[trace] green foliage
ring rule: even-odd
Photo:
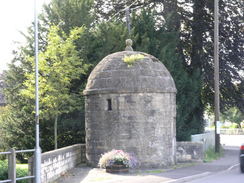
[[[59,132],[58,135],[59,146],[62,147],[68,146],[66,145],[68,144],[72,145],[74,144],[81,143],[85,143],[85,130],[84,117],[84,113],[83,113],[79,111],[74,111],[74,112],[67,114],[63,114],[60,118],[60,122],[58,125]]]
[[[75,41],[79,39],[81,34],[85,31],[83,27],[77,28],[72,29],[69,35],[67,35],[56,26],[52,26],[48,35],[48,38],[46,50],[44,52],[40,52],[39,57],[39,71],[40,75],[39,80],[39,86],[40,104],[41,108],[40,113],[40,119],[44,119],[48,120],[55,119],[55,132],[58,118],[62,114],[72,112],[72,111],[81,109],[81,98],[79,98],[80,93],[71,92],[70,90],[73,80],[79,79],[81,74],[86,74],[89,68],[89,64],[85,64],[80,57],[75,45]],[[36,99],[35,98],[35,84],[34,59],[35,58],[31,57],[26,59],[31,63],[33,72],[25,72],[26,79],[22,84],[26,87],[21,90],[21,95],[25,98],[32,100]]]
[[[153,12],[145,10],[144,9],[138,17],[136,14],[133,15],[132,20],[133,33],[132,36],[134,50],[138,50],[139,51],[148,53],[157,57],[159,56],[161,40],[161,36],[163,31],[162,26],[161,29],[156,30],[156,22],[153,16]]]
[[[3,74],[3,79],[6,86],[4,90],[4,94],[7,104],[7,105],[4,109],[4,113],[0,113],[0,118],[1,140],[4,142],[2,148],[0,149],[5,151],[10,148],[21,149],[32,149],[34,146],[34,115],[32,114],[33,108],[29,99],[23,98],[20,94],[20,90],[23,89],[23,82],[25,78],[24,75],[24,71],[29,69],[30,65],[26,62],[25,58],[25,54],[29,53],[29,49],[24,46],[21,47],[21,52],[15,52],[15,57],[12,62],[9,66],[9,70]],[[18,154],[17,158],[22,159],[23,161],[24,157]],[[17,65],[16,62],[20,62]],[[29,103],[31,105],[25,105]]]
[[[134,42],[133,49],[139,51],[146,52],[155,56],[161,60],[173,76],[177,89],[177,140],[188,140],[191,134],[202,132],[204,123],[202,119],[204,107],[213,103],[213,85],[212,42],[213,38],[212,25],[213,1],[206,0],[200,1],[195,0],[185,1],[168,0],[160,1],[151,0],[142,2],[110,0],[106,1],[96,0],[52,0],[50,4],[45,6],[44,11],[40,16],[40,73],[41,144],[43,151],[51,150],[53,143],[53,118],[58,116],[59,122],[58,126],[59,130],[58,137],[61,147],[75,142],[84,141],[84,99],[81,94],[86,84],[87,79],[91,70],[102,58],[111,53],[124,50],[125,46],[125,41],[129,36],[123,19],[124,15],[123,11],[113,18],[115,13],[123,9],[125,5],[133,4],[134,9],[132,13],[132,29],[131,38]],[[27,43],[20,46],[18,50],[14,52],[15,57],[9,69],[3,76],[7,87],[4,92],[8,105],[0,115],[0,131],[1,135],[0,144],[1,149],[12,147],[19,149],[34,148],[34,66],[33,29],[30,28],[25,36]],[[240,18],[244,13],[238,11],[241,6],[241,2],[237,0],[231,1],[224,0],[220,2],[221,20],[220,45],[221,51],[220,58],[221,90],[222,110],[224,107],[237,106],[243,113],[243,79],[238,71],[243,70],[241,51],[241,39],[243,35]],[[164,10],[159,10],[160,5]],[[186,5],[192,7],[187,9]],[[108,21],[112,16],[113,20]]]
[[[202,161],[207,162],[211,162],[218,159],[223,156],[223,152],[224,153],[222,148],[221,148],[219,153],[216,153],[214,148],[209,148],[204,154],[204,160]]]
[[[234,123],[236,124],[234,125],[233,123],[233,125],[239,127],[237,128],[241,128],[241,123],[244,122],[244,113],[239,110],[238,108],[234,107],[232,108],[231,108],[221,115],[222,120],[224,121],[228,121]]]
[[[171,36],[166,33],[167,39],[172,39],[162,48],[161,58],[164,62],[164,63],[171,73],[174,79],[176,85],[177,91],[176,101],[177,105],[176,127],[177,135],[177,140],[179,141],[190,140],[190,134],[202,133],[204,125],[202,117],[202,112],[196,112],[201,109],[201,105],[199,93],[201,85],[200,80],[200,76],[199,72],[194,72],[193,75],[188,74],[184,69],[183,65],[180,61],[180,57],[174,51],[176,47],[177,42],[176,37],[177,39],[177,33],[171,33]]]
[[[28,112],[24,109],[21,111],[15,111],[14,107],[8,105],[0,115],[0,126],[1,138],[0,149],[4,151],[8,150],[9,148],[24,149],[28,149],[32,147],[33,149],[34,145],[34,141],[33,128],[32,123],[33,125],[33,119],[31,119],[32,116],[25,113],[26,112]],[[25,159],[23,158],[25,157],[18,156],[21,154],[17,154],[17,157],[21,160]],[[24,138],[19,138],[20,137],[26,137]],[[16,138],[18,138],[19,139],[17,141]]]
[[[0,180],[4,180],[8,179],[8,164],[7,160],[2,160],[4,161],[0,160]]]
[[[42,107],[40,115],[47,119],[52,119],[54,116],[71,111],[77,108],[79,103],[77,100],[77,94],[73,93],[70,93],[69,89],[71,85],[71,81],[79,78],[80,74],[85,74],[89,67],[89,65],[83,64],[81,59],[79,58],[78,53],[74,44],[75,40],[79,39],[79,34],[82,34],[84,27],[76,28],[72,30],[69,36],[67,36],[61,31],[62,36],[59,35],[60,29],[56,26],[52,26],[48,38],[48,44],[45,52],[41,52],[39,58],[39,69],[40,75],[39,79],[40,97],[40,104]],[[34,99],[35,88],[34,81],[34,77],[35,79],[33,56],[27,60],[31,63],[33,68],[33,72],[26,72],[25,75],[26,79],[23,83],[25,87],[21,92],[22,96],[27,98]]]
[[[94,19],[93,17],[94,15],[91,9],[93,5],[93,0],[51,0],[50,4],[44,6],[44,11],[41,15],[40,17],[42,21],[42,22],[45,26],[50,25],[59,25],[62,31],[63,31],[67,34],[74,28],[84,26],[89,27],[94,23]]]
[[[34,112],[34,84],[33,80],[34,78],[32,57],[28,56],[26,52],[21,52],[21,58],[23,59],[21,65],[17,66],[13,63],[10,68],[10,70],[6,73],[4,79],[7,86],[5,93],[8,104],[4,113],[0,114],[1,139],[4,143],[0,149],[7,149],[14,146],[17,149],[29,149],[34,147]],[[64,112],[82,108],[81,104],[83,100],[80,94],[81,90],[78,88],[74,90],[71,85],[78,80],[83,73],[89,69],[89,64],[83,64],[79,58],[73,42],[79,38],[81,33],[86,30],[83,28],[75,29],[71,31],[70,36],[63,39],[57,35],[54,34],[54,27],[53,30],[53,42],[51,42],[49,50],[52,49],[56,51],[63,59],[67,58],[66,62],[61,59],[62,63],[56,64],[55,67],[47,67],[46,63],[51,64],[47,59],[52,59],[53,62],[59,60],[53,55],[48,50],[40,55],[40,64],[44,66],[39,69],[43,74],[40,78],[40,84],[41,88],[40,93],[43,97],[41,103],[52,107],[56,107],[63,104],[60,109]],[[50,126],[51,115],[59,113],[61,111],[53,111],[53,114],[48,113],[52,111],[40,111],[47,116],[41,116],[41,137],[48,137],[47,140],[41,138],[42,149],[44,152],[52,149],[51,146],[53,140],[53,136],[52,132],[54,128]],[[49,96],[56,93],[57,93],[61,100],[68,99],[61,104],[59,103],[59,100]],[[60,96],[59,91],[63,91],[65,95]],[[81,135],[74,143],[82,139]],[[72,99],[68,97],[68,94],[72,95]],[[81,134],[82,127],[77,134]],[[68,145],[63,142],[62,141],[62,146]],[[24,157],[17,157],[23,161]],[[75,101],[72,106],[69,104],[73,101]],[[82,68],[77,66],[82,64]],[[68,73],[68,77],[63,76]],[[60,79],[62,83],[57,83]],[[63,138],[62,133],[59,137]],[[61,42],[64,46],[60,46]],[[28,61],[24,59],[28,57]],[[70,80],[71,77],[74,80]],[[53,102],[51,104],[47,102]],[[60,89],[57,88],[59,85]]]
[[[150,0],[142,2],[136,2],[129,0],[123,1],[126,6],[133,4],[133,11],[134,15],[132,19],[132,28],[134,31],[134,50],[140,50],[151,54],[159,58],[159,51],[163,44],[158,30],[161,28],[168,33],[173,32],[178,33],[177,44],[175,50],[178,56],[185,72],[193,79],[192,83],[200,82],[197,91],[198,101],[199,105],[192,111],[196,116],[194,117],[195,123],[194,127],[198,125],[198,115],[200,119],[199,124],[202,129],[202,118],[204,107],[210,105],[213,112],[214,101],[213,58],[213,6],[214,1],[206,0],[192,0],[188,1],[166,0],[162,1]],[[241,31],[243,15],[241,0],[235,0],[231,1],[223,0],[220,3],[220,31],[220,47],[220,79],[221,107],[222,111],[232,106],[237,106],[243,112],[244,99],[243,95],[244,91],[244,81],[242,75],[243,66],[242,45],[243,31]],[[117,12],[121,12],[118,19],[124,16],[122,9],[125,7],[117,0],[109,0],[105,2],[101,0],[95,0],[96,15],[99,19],[103,18],[107,20],[112,17]],[[166,43],[172,41],[165,39]],[[104,13],[105,6],[107,11]],[[160,11],[160,7],[164,7]],[[195,75],[198,78],[194,79]],[[177,95],[179,99],[180,94]]]
[[[233,124],[228,128],[232,129],[236,129],[241,127],[239,125],[234,123],[235,124]]]
[[[19,177],[23,177],[28,176],[28,168],[23,167],[25,168],[20,167],[19,168],[17,164],[16,170],[16,174],[17,178]],[[28,180],[21,180],[17,182],[24,183],[28,183]]]
[[[115,21],[113,22],[102,22],[98,24],[96,28],[90,30],[91,38],[89,41],[90,48],[89,46],[90,51],[87,56],[88,56],[89,63],[94,63],[94,66],[103,58],[109,54],[119,51],[121,51],[125,49],[125,41],[127,37],[127,30],[123,23],[121,22]]]
[[[128,64],[129,67],[133,65],[135,62],[140,60],[144,58],[144,55],[138,54],[133,54],[135,55],[125,56],[123,59],[123,61]]]
[[[8,164],[7,160],[6,160],[1,161],[0,159],[0,180],[7,180],[8,178]],[[17,164],[16,169],[16,176],[17,178],[22,177],[24,177],[28,175],[28,167],[24,166],[18,166]],[[29,181],[27,180],[22,180],[17,182],[23,183],[27,183]]]
[[[110,23],[102,23],[91,29],[83,27],[73,29],[74,27],[86,24],[82,19],[86,19],[85,15],[81,17],[74,16],[75,20],[70,21],[62,15],[66,12],[74,12],[69,8],[62,7],[62,3],[72,3],[76,9],[76,2],[82,6],[84,1],[78,1],[72,0],[70,1],[53,1],[52,6],[46,6],[40,27],[40,47],[41,51],[39,60],[40,62],[40,104],[41,115],[40,128],[41,147],[43,152],[53,149],[54,130],[53,123],[53,114],[59,114],[58,135],[59,147],[70,145],[83,142],[85,137],[84,126],[84,98],[81,94],[86,85],[86,81],[92,68],[89,66],[94,66],[105,56],[110,53],[124,49],[124,42],[127,35],[125,26],[121,23],[116,22]],[[29,28],[29,34],[24,36],[27,40],[27,45],[21,45],[19,50],[15,52],[15,57],[9,69],[4,75],[4,80],[7,86],[4,92],[8,105],[8,112],[4,114],[2,124],[0,122],[1,135],[1,139],[5,144],[4,148],[14,147],[17,149],[30,149],[34,147],[34,140],[35,136],[34,125],[34,92],[33,39],[33,31]],[[63,24],[58,27],[53,26],[49,32],[50,22],[53,24],[60,23],[58,13],[53,13],[53,11],[57,12],[61,12]],[[49,95],[57,94],[60,100]],[[64,77],[63,74],[68,74],[69,78]],[[46,106],[53,109],[48,111]],[[71,26],[67,26],[73,22],[76,22]],[[75,68],[71,70],[70,66],[75,66]],[[68,62],[75,63],[69,66]],[[61,97],[59,91],[64,93]],[[18,157],[23,160],[25,157]],[[86,12],[90,9],[86,7]],[[82,67],[77,67],[76,63]],[[69,87],[65,89],[64,85]],[[54,107],[60,107],[58,110]],[[64,103],[61,99],[65,99]],[[65,11],[61,8],[67,9]],[[82,9],[83,7],[77,7]]]
[[[155,56],[160,59],[169,71],[173,77],[176,85],[177,91],[177,96],[176,100],[177,104],[176,129],[177,133],[177,141],[189,140],[191,134],[202,133],[204,125],[203,118],[203,107],[201,101],[201,73],[197,70],[191,73],[188,73],[183,61],[182,57],[176,52],[180,41],[178,32],[173,30],[167,31],[165,26],[157,27],[157,29],[153,29],[152,27],[156,27],[156,22],[153,16],[153,12],[143,11],[141,16],[137,17],[135,14],[134,21],[134,26],[133,24],[135,35],[136,33],[134,44],[137,50],[146,52]]]

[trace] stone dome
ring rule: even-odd
[[[109,55],[104,58],[94,69],[88,78],[88,82],[84,91],[84,95],[102,94],[111,93],[172,93],[176,93],[176,89],[174,81],[169,72],[166,68],[158,59],[151,55],[142,52],[132,51],[121,51]],[[136,55],[140,57],[131,65],[124,62],[124,57],[129,57],[132,55]]]

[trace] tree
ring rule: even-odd
[[[200,98],[199,94],[201,90],[201,73],[197,70],[190,74],[187,71],[184,64],[184,61],[178,52],[177,53],[179,42],[179,32],[170,26],[171,23],[175,24],[174,21],[170,22],[167,21],[167,24],[159,26],[154,18],[154,12],[150,12],[146,10],[142,11],[140,16],[134,15],[132,20],[133,24],[132,24],[134,36],[134,46],[135,50],[137,50],[149,53],[155,56],[160,59],[170,72],[175,82],[177,90],[177,95],[176,99],[177,105],[176,128],[177,134],[177,140],[181,141],[190,139],[190,135],[203,132],[204,126],[203,118],[201,114],[202,111],[198,112],[199,108],[202,109]],[[167,28],[171,27],[171,29]]]
[[[155,0],[143,1],[121,1],[111,0],[104,2],[105,1],[95,0],[95,7],[97,7],[97,15],[98,19],[109,19],[113,17],[119,19],[124,16],[124,12],[122,11],[126,6],[131,5],[131,9],[139,15],[143,8],[147,11],[155,11],[153,18],[157,20],[159,25],[164,25],[166,31],[175,31],[179,33],[179,39],[177,47],[177,52],[180,56],[187,71],[193,78],[196,72],[200,72],[199,81],[201,81],[200,91],[198,89],[199,101],[199,105],[196,109],[195,113],[198,113],[199,116],[203,116],[203,111],[206,106],[211,105],[213,108],[213,88],[214,84],[213,79],[213,6],[214,1],[209,0],[204,0],[200,1],[196,0],[170,1],[166,0],[160,1]],[[230,1],[222,0],[220,3],[220,79],[221,105],[221,109],[222,111],[232,106],[237,106],[241,111],[244,107],[244,100],[239,86],[243,85],[243,78],[241,74],[243,69],[242,42],[244,34],[243,33],[241,20],[243,16],[242,6],[242,2],[239,0]],[[121,12],[115,17],[115,12]],[[107,7],[107,11],[103,12],[105,7]],[[163,6],[163,10],[159,8]]]
[[[70,90],[71,84],[73,80],[78,80],[81,74],[86,74],[89,67],[89,65],[83,63],[75,46],[75,42],[80,36],[84,31],[84,27],[78,28],[73,29],[68,36],[56,26],[52,26],[49,33],[48,37],[47,46],[45,51],[40,53],[40,63],[40,67],[39,71],[40,75],[39,81],[40,91],[40,103],[41,107],[40,112],[40,116],[47,120],[52,119],[56,122],[54,122],[55,149],[57,149],[57,125],[58,117],[62,114],[71,112],[80,108],[81,102],[79,97],[79,93],[75,93]],[[31,72],[25,72],[26,79],[23,83],[25,87],[21,92],[23,96],[34,100],[35,87],[34,82],[35,77],[34,66],[34,59],[35,58],[31,57],[27,60],[32,63],[33,71]]]
[[[185,58],[186,64],[189,71],[200,69],[202,81],[202,87],[201,98],[204,106],[210,105],[213,111],[214,91],[214,79],[213,73],[214,68],[213,61],[213,27],[214,19],[213,21],[214,1],[206,0],[201,1],[194,0],[190,1],[182,1],[180,14],[184,27],[181,31],[181,42],[183,50],[182,54]],[[243,77],[240,70],[243,70],[242,41],[244,34],[241,28],[242,25],[241,20],[243,16],[243,11],[241,11],[243,6],[241,1],[237,0],[231,1],[221,0],[220,3],[220,78],[220,98],[221,110],[223,111],[232,106],[236,106],[241,110],[244,105],[244,100],[241,94],[240,87],[236,87],[236,83],[243,83]],[[190,2],[189,6],[187,10],[184,5]]]
[[[222,118],[224,121],[227,120],[233,123],[236,123],[240,129],[242,127],[241,124],[243,121],[244,123],[244,113],[240,111],[237,107],[232,107],[234,108],[231,108],[227,111],[222,114]]]
[[[191,134],[202,132],[204,124],[203,117],[204,106],[202,102],[201,87],[202,89],[202,75],[201,70],[198,65],[190,71],[188,63],[191,63],[191,53],[187,52],[188,56],[185,55],[185,50],[192,50],[183,48],[185,44],[181,39],[182,37],[182,13],[185,5],[183,2],[181,5],[175,0],[171,1],[167,0],[161,1],[154,0],[146,1],[121,1],[111,0],[106,3],[98,0],[94,2],[97,12],[97,19],[101,20],[105,19],[110,20],[110,18],[123,20],[124,13],[123,9],[130,5],[131,11],[133,12],[132,25],[132,33],[131,35],[134,43],[133,45],[136,50],[146,52],[155,56],[162,60],[165,65],[171,73],[176,83],[177,90],[179,90],[177,94],[177,126],[176,124],[177,132],[177,140],[188,140]],[[114,16],[115,12],[119,12],[115,18]],[[104,14],[104,10],[105,7],[108,9]],[[187,44],[191,45],[191,42]]]
[[[0,113],[0,117],[2,117],[3,121],[1,125],[1,134],[6,134],[5,136],[1,137],[7,149],[13,147],[17,149],[29,149],[33,148],[35,143],[34,132],[34,124],[35,124],[33,111],[34,111],[33,99],[25,97],[22,93],[23,89],[26,89],[24,83],[26,79],[26,73],[30,73],[33,72],[33,64],[26,58],[30,58],[34,56],[34,32],[31,26],[28,30],[27,34],[21,34],[26,38],[26,43],[19,45],[18,49],[13,51],[14,58],[9,66],[9,70],[4,73],[4,80],[6,87],[4,91],[4,95],[7,103],[6,112]],[[65,141],[60,144],[62,147],[76,143],[80,143],[84,142],[84,120],[82,117],[84,109],[82,109],[69,114],[62,114],[59,119],[60,119],[61,123],[60,127],[65,128],[60,130],[63,134],[59,133],[58,139],[68,138],[71,139],[66,143]],[[43,152],[53,149],[53,133],[52,121],[46,119],[42,119],[40,125],[40,141]],[[40,21],[39,30],[39,47],[42,52],[45,52],[48,40],[47,39],[49,29],[53,22],[47,21],[48,22]],[[70,92],[77,94],[77,98],[80,103],[80,108],[84,108],[82,104],[83,98],[79,93],[85,85],[85,80],[88,76],[88,74],[80,74],[80,78],[71,81]],[[82,35],[80,35],[80,40],[85,41],[89,34],[85,28]],[[79,0],[79,7],[73,6],[77,0],[73,0],[71,8],[83,8],[83,0]],[[86,51],[82,47],[79,53],[79,58],[86,58]],[[70,132],[70,130],[75,128],[66,125],[71,119],[73,126],[76,126],[75,132],[76,134]],[[88,14],[84,14],[83,18],[75,17],[77,21],[75,22],[81,21],[79,25],[83,25],[82,20],[87,16],[91,16]],[[68,8],[66,12],[74,12]],[[67,34],[68,35],[72,28],[71,27]],[[88,45],[86,41],[84,45]],[[64,134],[69,131],[69,134]],[[63,6],[59,6],[60,9]],[[44,17],[41,14],[40,17]],[[21,156],[20,159],[24,159]],[[67,22],[63,24],[67,24]],[[77,45],[78,39],[76,43]]]
[[[26,67],[22,67],[22,68],[15,64],[23,55],[24,48],[21,53],[17,55],[9,66],[9,70],[4,72],[3,76],[4,84],[5,82],[4,94],[6,102],[6,106],[3,111],[0,115],[0,121],[1,134],[1,138],[4,143],[4,149],[6,150],[10,148],[23,149],[29,149],[34,147],[34,124],[34,117],[30,112],[34,109],[29,105],[24,105],[30,103],[30,101],[20,96],[20,91],[23,87],[22,83],[24,79],[23,71]],[[23,160],[23,156],[21,154],[17,154],[19,159]],[[24,137],[26,138],[19,138]]]
[[[66,112],[59,115],[59,132],[58,139],[63,139],[59,146],[62,147],[76,143],[83,143],[85,135],[84,121],[84,99],[81,94],[86,85],[86,81],[92,68],[93,67],[86,67],[97,63],[105,56],[110,53],[124,49],[124,41],[126,38],[126,28],[120,23],[114,23],[110,22],[109,24],[104,23],[93,28],[82,28],[82,32],[74,42],[75,47],[74,52],[80,59],[80,63],[82,60],[82,70],[88,71],[84,74],[80,74],[79,78],[71,80],[68,92],[76,96],[78,106],[71,106],[72,110],[67,115]],[[4,80],[6,84],[6,88],[3,94],[6,96],[7,106],[9,106],[9,112],[4,116],[6,124],[3,129],[7,135],[3,140],[6,144],[6,148],[15,147],[19,150],[23,148],[28,149],[33,148],[34,142],[34,108],[33,93],[25,95],[23,91],[27,89],[27,79],[32,81],[29,83],[33,91],[33,56],[34,52],[33,43],[33,29],[29,28],[28,32],[25,36],[26,40],[26,44],[20,45],[19,49],[14,52],[15,57],[10,65],[9,69],[5,74]],[[52,122],[48,113],[46,113],[45,119],[41,116],[40,131],[40,142],[43,152],[53,149],[53,127],[51,126]],[[41,54],[43,58],[47,58],[48,35],[50,25],[47,18],[47,23],[41,21],[39,39]],[[55,39],[57,38],[66,42],[72,30],[69,26],[66,34],[62,33],[62,27],[60,24],[58,33],[59,37],[55,34]],[[45,72],[40,70],[40,80],[44,83],[42,76],[44,76]],[[78,17],[74,17],[76,22],[83,20]],[[68,8],[67,12],[72,12],[72,10]],[[25,132],[29,135],[22,136]],[[68,25],[64,21],[62,25]],[[84,25],[81,21],[78,25]],[[51,19],[52,21],[52,17],[45,17]],[[58,50],[60,45],[56,46]],[[10,129],[19,129],[14,131]],[[56,7],[60,8],[63,6],[58,6]],[[46,8],[52,8],[52,6],[48,7]],[[65,71],[66,67],[62,69]],[[61,9],[56,11],[62,11]]]
[[[85,68],[86,72],[70,82],[69,93],[77,94],[83,90],[91,69],[105,56],[113,52],[124,50],[124,41],[128,36],[124,20],[124,7],[131,5],[132,19],[132,35],[134,50],[146,52],[160,58],[170,71],[175,80],[178,91],[177,96],[177,140],[187,140],[191,134],[201,132],[203,128],[203,111],[205,106],[212,105],[213,97],[213,49],[212,45],[213,35],[213,0],[185,0],[181,1],[173,0],[124,1],[112,0],[105,1],[97,0],[52,0],[50,4],[45,6],[45,10],[40,16],[40,47],[42,60],[53,56],[47,54],[49,42],[49,28],[53,25],[60,27],[54,37],[59,38],[65,42],[74,28],[85,25],[86,28],[74,42],[76,53]],[[240,71],[243,70],[243,59],[241,50],[243,34],[241,27],[241,18],[243,14],[240,0],[229,1],[223,0],[220,2],[221,18],[220,30],[221,40],[220,68],[221,72],[221,109],[236,106],[243,111],[243,95],[244,87]],[[28,88],[26,81],[31,79],[33,71],[33,65],[30,61],[33,56],[33,30],[29,28],[29,33],[25,36],[28,42],[15,52],[15,57],[6,76],[7,88],[4,93],[11,111],[11,117],[7,115],[9,123],[24,131],[24,123],[29,124],[29,130],[34,123],[33,106],[33,97],[26,97],[22,92]],[[61,108],[59,114],[59,126],[65,128],[73,116],[82,119],[78,122],[84,124],[84,104],[82,96],[77,95],[80,107],[72,106],[70,112],[66,113],[66,108]],[[55,118],[46,112],[41,124],[41,139],[44,151],[51,149],[48,141],[43,139],[50,139],[52,127],[49,122]],[[25,147],[31,145],[24,138],[17,142]],[[46,73],[50,72],[49,68],[40,72],[41,79],[47,77]],[[41,80],[42,84],[47,82],[47,86],[52,89],[59,86],[50,85],[46,80]],[[10,138],[5,141],[11,144],[15,140]],[[56,51],[61,56],[58,44]],[[67,136],[59,136],[63,139],[68,137]],[[47,101],[44,105],[50,105]],[[46,92],[44,96],[51,93]],[[10,130],[10,134],[15,133]]]
[[[201,76],[199,71],[194,71],[194,73],[190,74],[186,71],[183,64],[182,65],[182,60],[177,52],[175,52],[177,45],[178,37],[179,35],[175,32],[168,32],[170,33],[165,33],[163,39],[165,40],[161,52],[161,58],[173,77],[176,85],[177,90],[176,101],[177,106],[176,125],[176,137],[178,141],[190,140],[190,136],[193,134],[203,133],[204,129],[204,123],[202,113],[202,108],[199,94],[201,90]]]
[[[93,25],[94,21],[94,13],[92,12],[93,0],[52,0],[48,5],[44,5],[44,11],[40,16],[42,26],[47,28],[51,25],[58,25],[62,31],[63,31],[67,34],[71,30],[76,27],[79,27],[84,26],[88,28],[89,28]]]

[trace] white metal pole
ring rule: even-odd
[[[35,158],[35,183],[41,183],[41,149],[39,143],[40,139],[39,138],[39,85],[38,80],[39,82],[38,75],[38,48],[38,16],[38,9],[37,4],[38,6],[37,0],[35,0],[34,16],[35,32],[35,115],[36,133],[36,137]]]
[[[219,152],[220,148],[220,136],[217,132],[217,123],[219,120],[220,114],[219,87],[219,0],[215,0],[214,3],[214,89],[215,93],[214,98],[215,119],[215,151],[218,152]]]

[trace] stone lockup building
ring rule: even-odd
[[[176,110],[176,88],[173,80],[170,74],[163,64],[156,58],[148,54],[140,52],[132,51],[131,45],[127,45],[126,51],[119,52],[106,56],[95,68],[90,75],[84,93],[85,97],[86,119],[86,154],[88,163],[93,166],[97,166],[100,155],[113,149],[120,149],[130,153],[134,153],[140,163],[140,167],[155,168],[171,165],[175,163],[176,146],[176,130],[175,126]],[[132,44],[129,40],[127,43]]]

